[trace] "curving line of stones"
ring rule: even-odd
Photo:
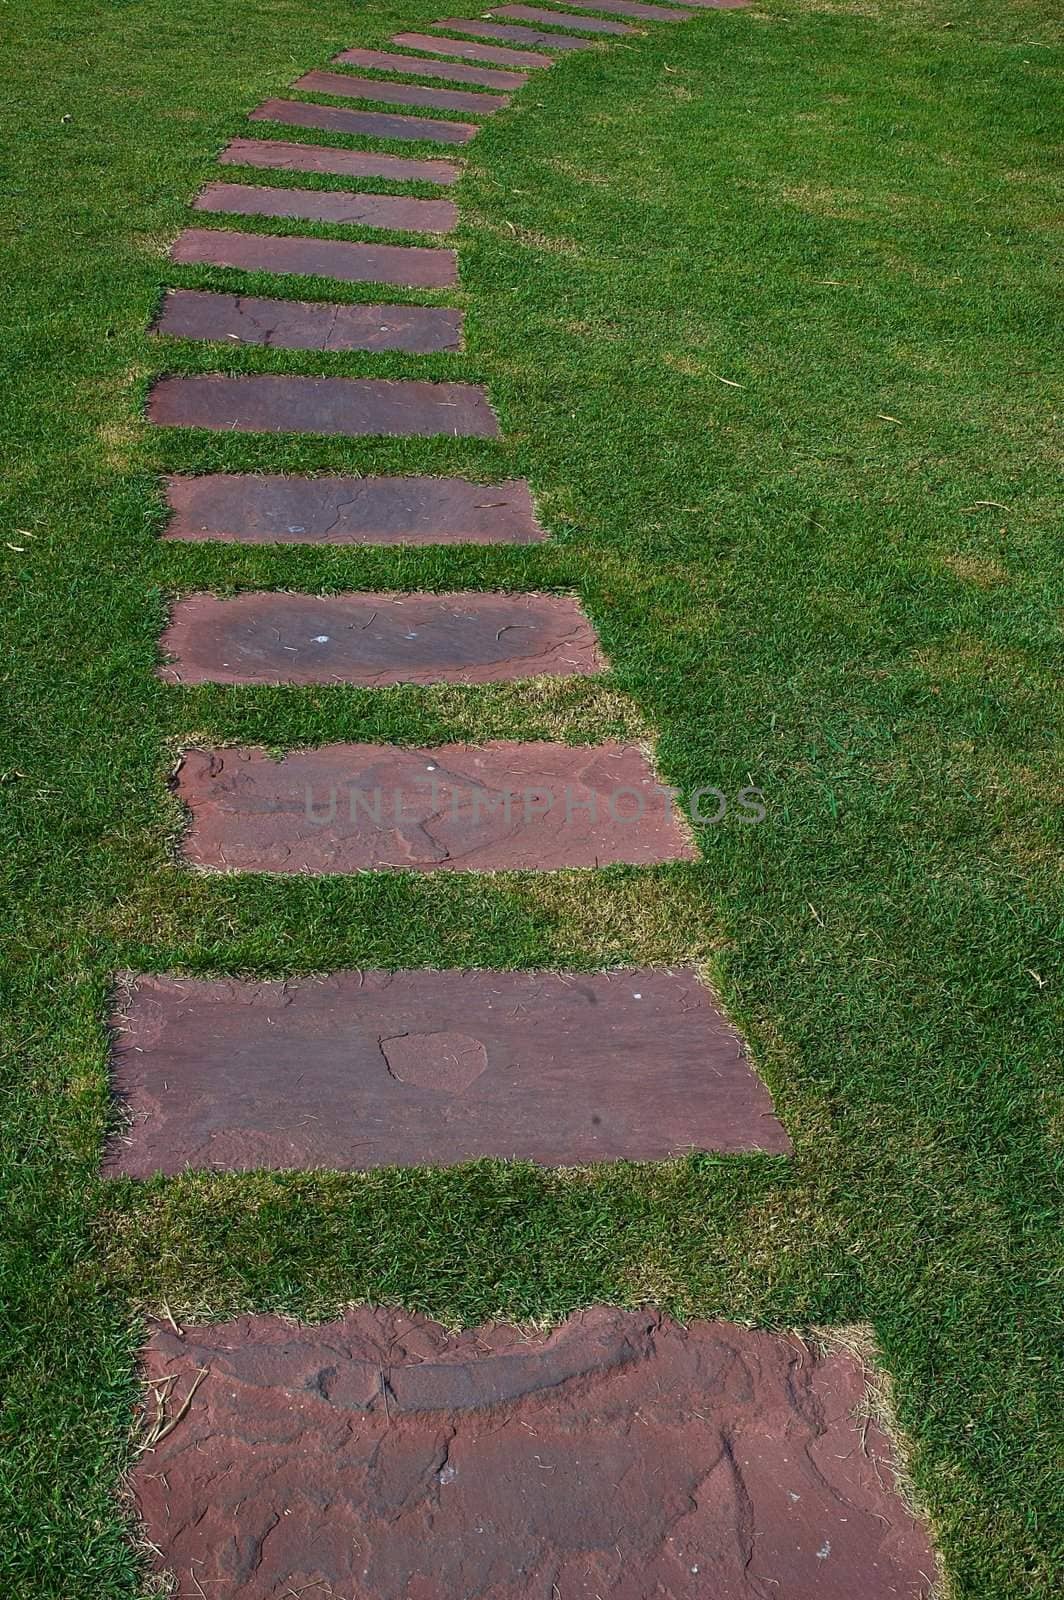
[[[493,1324],[456,1337],[421,1317],[363,1306],[318,1329],[261,1316],[196,1329],[154,1325],[142,1365],[161,1402],[132,1481],[155,1560],[184,1594],[256,1600],[306,1593],[377,1600],[597,1596],[917,1597],[935,1567],[927,1539],[880,1470],[891,1448],[874,1423],[855,1424],[866,1380],[852,1357],[716,1322],[682,1328],[654,1313],[591,1309],[541,1337]],[[645,970],[588,975],[467,971],[341,973],[280,984],[141,975],[116,998],[112,1077],[129,1122],[105,1152],[104,1173],[144,1178],[194,1167],[232,1171],[449,1164],[491,1155],[563,1165],[704,1151],[789,1153],[790,1142],[745,1051],[694,972]],[[589,868],[695,858],[696,851],[638,747],[498,742],[424,750],[351,743],[294,751],[278,763],[258,749],[187,751],[176,780],[191,820],[182,855],[196,869],[285,873]],[[176,603],[161,645],[169,684],[479,683],[600,672],[605,664],[591,624],[575,599],[526,594],[193,594]],[[394,51],[352,48],[292,86],[303,93],[414,109],[417,115],[275,97],[249,115],[275,128],[461,147],[538,72],[570,52],[746,0],[558,0],[569,9],[511,4],[393,37]],[[524,481],[485,485],[456,477],[298,477],[238,474],[169,477],[167,539],[299,545],[526,543],[546,538]],[[338,377],[210,374],[159,379],[148,397],[148,420],[163,427],[355,436],[499,434],[488,396],[477,384]],[[440,305],[336,304],[169,288],[154,327],[168,337],[315,351],[447,352],[462,348],[462,312]],[[450,248],[248,233],[217,226],[186,228],[172,248],[173,261],[416,289],[454,286],[457,260]],[[214,180],[193,201],[196,212],[446,235],[458,220],[452,200]],[[234,138],[219,157],[223,167],[452,185],[457,162],[276,138]]]

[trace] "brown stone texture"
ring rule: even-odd
[[[644,0],[565,0],[566,5],[579,10],[584,9],[648,21],[691,21],[691,13],[674,7],[642,2]]]
[[[338,63],[374,70],[441,79],[500,89],[520,89],[527,81],[525,74],[471,67],[439,60],[366,49],[353,48],[343,52],[333,59]]]
[[[310,303],[189,290],[168,290],[153,331],[169,336],[322,351],[395,350],[411,353],[433,353],[461,350],[463,312],[443,307]]]
[[[605,669],[592,626],[575,598],[560,596],[471,592],[452,594],[402,593],[356,593],[328,596],[281,592],[247,592],[225,599],[203,592],[177,601],[159,649],[175,660],[159,669],[161,678],[171,683],[390,685],[400,683],[490,683],[545,676],[593,675]]]
[[[147,416],[156,425],[248,432],[297,432],[354,437],[373,436],[441,435],[498,437],[499,427],[484,390],[476,385],[414,381],[261,375],[238,377],[213,374],[193,377],[167,377],[156,382],[148,397]]]
[[[938,1569],[927,1537],[895,1490],[891,1443],[868,1414],[868,1380],[859,1362],[839,1348],[824,1353],[799,1338],[715,1322],[676,1323],[654,1311],[592,1306],[546,1334],[490,1323],[457,1334],[403,1310],[362,1305],[333,1322],[308,1326],[265,1315],[179,1330],[155,1323],[142,1356],[146,1411],[154,1417],[160,1389],[173,1420],[197,1385],[183,1417],[133,1469],[132,1488],[156,1562],[176,1574],[181,1594],[260,1600],[320,1592],[349,1600],[831,1600],[924,1600]]]
[[[352,225],[410,231],[447,233],[457,225],[457,208],[452,201],[401,196],[269,187],[213,181],[207,185],[193,201],[194,209],[218,213],[293,218],[342,225]]]
[[[486,115],[491,114],[509,104],[509,96],[458,91],[356,76],[319,70],[310,72],[292,86],[304,92],[439,109]]]
[[[453,185],[460,176],[460,169],[451,163],[436,159],[413,159],[376,152],[351,150],[280,141],[236,138],[230,141],[218,158],[220,164],[249,166],[257,168],[327,174],[350,178],[377,177],[399,181],[420,181],[440,185]]]
[[[457,281],[456,254],[451,250],[417,246],[392,245],[294,236],[275,236],[216,229],[185,229],[172,246],[171,260],[184,264],[204,264],[271,273],[329,278],[347,282],[378,282],[417,288],[453,287]]]
[[[475,137],[479,127],[461,122],[350,109],[305,102],[271,99],[249,113],[249,119],[318,129],[354,136],[359,135],[386,140],[412,140],[461,145]]]
[[[340,744],[293,752],[277,761],[258,748],[187,751],[176,774],[175,789],[191,816],[181,850],[188,864],[209,869],[285,873],[346,873],[363,870],[461,871],[542,870],[697,859],[697,852],[639,748],[611,743],[577,747],[558,744],[493,742],[475,748],[456,744],[420,751],[388,745]]]
[[[523,69],[548,67],[554,64],[549,58],[535,52],[500,48],[472,41],[413,32],[406,32],[393,36],[391,42],[400,46],[481,63]]]
[[[455,17],[441,19],[431,26],[451,29],[479,37],[507,41],[517,45],[563,51],[590,49],[594,47],[594,41],[568,37],[563,34],[530,29],[523,27]]]
[[[581,32],[620,35],[632,34],[634,30],[628,25],[595,17],[584,17],[564,12],[517,4],[493,7],[491,15],[497,17],[505,17],[525,22],[543,24],[566,28],[576,32]]]
[[[415,477],[313,478],[268,475],[214,474],[195,477],[171,477],[165,486],[172,515],[164,536],[169,539],[275,543],[370,544],[530,543],[547,537],[537,520],[527,484],[520,480],[481,485],[464,479]]]
[[[659,1161],[693,1150],[790,1152],[787,1137],[738,1040],[693,972],[628,971],[596,975],[470,971],[348,972],[284,982],[141,977],[118,1003],[113,1020],[112,1083],[129,1121],[107,1150],[105,1172],[142,1178],[192,1167],[232,1170],[367,1169],[383,1165],[448,1165],[483,1157],[518,1158],[553,1166],[621,1159]]]

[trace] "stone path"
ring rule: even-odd
[[[183,1594],[259,1600],[316,1592],[367,1600],[569,1600],[569,1596],[917,1600],[936,1572],[932,1551],[893,1487],[889,1444],[865,1414],[865,1374],[850,1355],[822,1355],[791,1337],[601,1307],[577,1314],[549,1336],[492,1325],[456,1335],[399,1311],[359,1307],[334,1324],[299,1328],[266,1316],[205,1328],[154,1327],[143,1360],[157,1412],[132,1482],[151,1548]],[[132,975],[114,1004],[112,1080],[126,1119],[104,1156],[105,1174],[146,1178],[184,1171],[442,1166],[487,1156],[566,1166],[609,1160],[659,1160],[694,1151],[789,1155],[790,1141],[746,1051],[693,971],[589,973],[428,971],[338,973],[270,982]],[[304,351],[446,353],[462,349],[463,315],[453,306],[292,299],[293,277],[446,292],[458,283],[451,199],[278,187],[271,172],[453,185],[462,159],[358,148],[358,139],[463,147],[539,72],[661,24],[744,0],[562,0],[561,8],[511,3],[395,35],[388,50],[351,48],[248,113],[264,137],[234,137],[218,158],[237,180],[208,182],[170,259],[257,274],[256,293],[168,287],[153,326],[162,353],[170,339]],[[176,870],[289,874],[633,868],[698,859],[687,824],[640,747],[501,742],[416,749],[356,742],[290,750],[280,761],[259,748],[186,749],[172,782],[189,818]],[[599,674],[607,669],[593,627],[576,598],[516,593],[290,593],[181,596],[160,642],[160,677],[169,684],[361,686],[471,684]],[[273,545],[527,544],[546,538],[526,482],[479,483],[463,478],[235,474],[168,477],[166,540]],[[161,375],[147,399],[152,426],[269,435],[498,437],[501,426],[477,383],[320,375]],[[408,232],[422,242],[396,244],[255,231],[255,218]],[[335,147],[299,141],[300,128],[351,141]]]

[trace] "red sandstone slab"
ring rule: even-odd
[[[229,142],[218,158],[221,164],[249,166],[257,168],[325,174],[350,178],[377,177],[399,181],[420,181],[440,185],[456,183],[461,173],[455,164],[435,159],[416,160],[375,152],[340,149],[280,141],[236,138]]]
[[[528,485],[520,480],[485,485],[458,478],[403,477],[319,478],[221,474],[168,479],[166,489],[172,516],[164,535],[167,539],[342,545],[531,543],[547,537],[536,517]]]
[[[686,21],[692,19],[689,12],[668,6],[646,3],[641,0],[565,0],[566,5],[576,9],[583,9],[629,17],[637,20],[656,21]]]
[[[131,1122],[108,1148],[104,1173],[142,1178],[192,1167],[232,1170],[325,1168],[360,1171],[383,1165],[450,1165],[483,1157],[518,1158],[556,1167],[619,1159],[658,1160],[698,1151],[789,1153],[790,1143],[744,1050],[694,973],[645,970],[591,975],[470,971],[350,972],[278,983],[142,976],[118,1002],[113,1020],[112,1083]]]
[[[311,71],[292,86],[304,92],[439,109],[487,115],[505,107],[509,102],[509,96],[449,90],[323,71]]]
[[[266,433],[289,432],[347,436],[430,436],[439,435],[498,437],[499,427],[484,390],[476,385],[411,381],[262,375],[235,377],[214,374],[194,377],[170,377],[159,380],[148,395],[147,416],[155,425]]]
[[[457,208],[452,201],[399,196],[247,185],[215,181],[206,185],[193,202],[194,209],[216,213],[293,218],[342,225],[353,225],[419,232],[451,232],[457,224]]]
[[[456,17],[442,19],[432,24],[433,27],[446,28],[483,38],[507,41],[517,45],[561,51],[592,49],[595,41],[568,37],[563,34],[548,32],[521,27]]]
[[[491,88],[516,90],[524,86],[527,81],[525,74],[464,66],[448,62],[374,50],[354,48],[343,52],[333,59],[338,63],[384,72],[391,72],[475,84]]]
[[[544,24],[579,32],[619,35],[632,34],[635,30],[624,24],[595,17],[585,17],[560,11],[556,11],[517,4],[494,7],[491,13],[492,17],[505,17],[525,22]]]
[[[413,32],[407,32],[393,36],[391,43],[415,50],[505,67],[526,68],[545,68],[554,64],[550,59],[534,52],[500,48],[468,40],[441,37]]]
[[[191,815],[181,851],[189,864],[209,869],[282,873],[345,873],[376,870],[451,871],[542,870],[697,859],[697,853],[642,752],[636,746],[496,742],[477,747],[454,745],[417,751],[388,745],[342,744],[292,752],[278,762],[261,749],[189,750],[175,777],[175,790]]]
[[[137,1459],[131,1483],[153,1561],[175,1573],[181,1594],[264,1600],[316,1592],[365,1600],[794,1600],[924,1600],[939,1574],[931,1543],[896,1490],[891,1442],[874,1421],[866,1372],[849,1352],[718,1321],[680,1325],[654,1311],[591,1307],[546,1334],[490,1323],[457,1334],[400,1309],[358,1306],[334,1322],[310,1325],[264,1315],[180,1329],[153,1323],[141,1360],[147,1416],[155,1418],[160,1394],[169,1429]]]
[[[461,350],[463,312],[451,308],[418,306],[309,303],[200,291],[168,290],[152,331],[168,336],[321,351],[392,350],[421,354]]]
[[[250,271],[329,278],[347,282],[378,282],[418,288],[452,287],[457,281],[457,259],[454,250],[291,236],[275,236],[216,229],[185,229],[171,248],[171,260],[184,264],[207,264]]]
[[[298,101],[269,99],[249,114],[249,121],[266,121],[318,129],[354,136],[364,136],[387,140],[412,140],[451,144],[465,144],[479,132],[478,126],[460,122],[350,109]]]
[[[209,593],[193,594],[177,602],[160,643],[161,653],[174,659],[159,669],[159,677],[172,684],[350,684],[375,687],[392,684],[491,683],[539,677],[588,676],[605,669],[592,627],[575,598],[545,595],[488,593],[357,593],[329,596],[284,592],[246,592],[225,600]]]

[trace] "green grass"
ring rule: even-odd
[[[461,357],[322,356],[153,342],[143,332],[165,283],[272,286],[241,274],[168,268],[162,252],[246,109],[350,43],[374,44],[437,15],[426,0],[355,8],[340,0],[19,0],[5,7],[9,181],[5,189],[3,627],[9,638],[3,778],[7,1070],[0,1570],[5,1596],[114,1600],[144,1591],[115,1490],[127,1456],[140,1311],[164,1301],[186,1318],[253,1307],[322,1316],[352,1298],[394,1299],[442,1318],[555,1317],[598,1297],[781,1326],[870,1321],[890,1376],[917,1487],[962,1600],[1049,1597],[1064,1565],[1052,1422],[1059,1417],[1060,945],[1060,547],[1053,520],[1053,36],[1041,6],[972,0],[772,0],[568,58],[484,127],[460,190],[462,288],[470,346]],[[102,1188],[95,1172],[108,1117],[104,1022],[109,975],[123,968],[289,973],[352,964],[595,965],[693,958],[705,963],[748,1036],[797,1145],[793,1162],[727,1158],[560,1174],[486,1163],[456,1171],[211,1177]],[[652,872],[277,882],[183,876],[170,859],[177,816],[164,777],[182,736],[265,741],[606,736],[647,726],[669,782],[765,790],[768,822],[701,830],[704,862]],[[195,588],[572,587],[584,596],[614,666],[605,684],[456,691],[173,691],[151,676],[164,596]],[[226,468],[527,474],[555,539],[542,549],[331,550],[161,545],[158,471]],[[371,442],[154,433],[140,419],[151,374],[214,369],[451,375],[489,381],[505,439]],[[293,292],[335,296],[331,283],[293,281]]]

